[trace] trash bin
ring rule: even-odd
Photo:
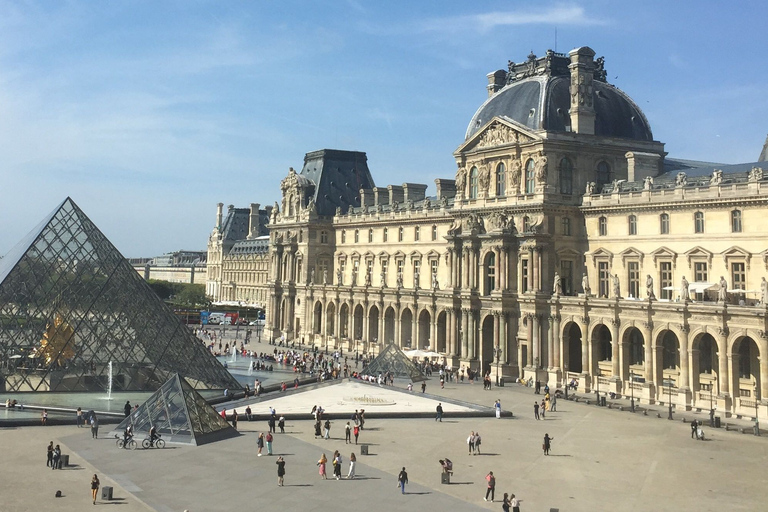
[[[715,416],[714,419],[714,427],[717,428],[721,428],[721,419],[719,416]]]
[[[602,396],[601,398],[600,396],[600,401],[599,405],[605,407],[606,405],[606,397]]]
[[[113,487],[109,486],[103,486],[102,489],[102,500],[111,501],[113,497]]]
[[[369,445],[365,444],[361,444],[363,445],[360,445],[360,454],[363,455],[368,455]]]
[[[444,472],[442,473],[441,474],[441,484],[450,484],[450,473]]]
[[[69,455],[67,454],[63,454],[60,456],[59,469],[60,469],[64,467],[68,467],[69,465]]]
[[[499,379],[499,387],[504,387],[504,379],[505,378],[501,377]]]

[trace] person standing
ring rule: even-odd
[[[83,422],[82,410],[79,406],[76,411],[76,416],[77,426],[78,428],[82,428]]]
[[[285,460],[280,455],[276,462],[277,466],[278,486],[284,486],[285,466]]]
[[[501,408],[500,399],[497,399],[494,405],[496,416],[497,419],[500,419],[501,415]]]
[[[426,381],[422,381],[421,388],[421,392],[424,393],[425,393],[426,387]]]
[[[468,437],[467,440],[468,448],[468,452],[471,456],[474,452],[474,448],[475,436],[474,431],[471,431],[471,433]]]
[[[132,408],[132,407],[129,401],[126,401],[126,403],[124,407],[124,416],[127,417],[130,415]]]
[[[545,418],[546,408],[546,404],[544,399],[543,398],[540,405],[540,409],[541,419],[544,420]]]
[[[510,504],[512,508],[512,512],[520,512],[519,501],[516,497],[515,494],[511,494],[510,499]]]
[[[100,482],[98,477],[95,473],[92,478],[91,485],[91,487],[93,503],[95,506],[100,484]]]
[[[364,418],[365,411],[364,409],[360,409],[360,411],[358,415],[359,419],[360,426],[360,430],[362,430],[364,429],[365,417]]]
[[[271,432],[268,432],[265,439],[266,440],[267,454],[268,455],[273,455],[272,448],[273,437]]]
[[[43,409],[42,413],[41,414],[41,424],[42,426],[46,426],[47,424],[48,414],[47,409]]]
[[[268,421],[269,432],[272,433],[276,433],[276,421],[275,414],[273,411]]]
[[[358,425],[355,425],[353,429],[353,433],[355,440],[355,442],[356,446],[358,444],[358,440],[360,429]]]
[[[350,422],[347,422],[345,426],[345,444],[351,444],[351,427]]]
[[[99,426],[98,424],[98,420],[95,413],[91,413],[90,418],[90,422],[92,437],[94,439],[98,438],[98,430]]]
[[[59,469],[60,460],[61,456],[61,450],[59,445],[57,444],[53,450],[52,465],[52,470]]]
[[[547,432],[545,435],[543,441],[543,447],[544,455],[549,455],[549,454],[551,447],[551,442],[554,438],[549,437]]]
[[[238,416],[236,409],[233,409],[232,421],[232,425],[235,430],[237,430]]]
[[[319,468],[319,474],[323,479],[327,479],[326,469],[327,459],[326,455],[323,453],[320,459],[317,463],[317,465]]]
[[[437,407],[436,408],[436,416],[435,420],[441,422],[442,422],[443,410],[441,403],[438,403]]]
[[[408,477],[405,466],[404,468],[403,466],[402,469],[398,476],[398,483],[401,489],[401,494],[405,494],[405,486],[408,482]]]
[[[502,505],[502,508],[503,512],[510,512],[510,502],[508,493],[504,493]]]
[[[52,441],[48,444],[47,451],[47,467],[48,467],[52,466],[53,462],[53,456],[54,446]]]
[[[538,402],[534,402],[534,416],[536,420],[538,420],[540,419],[539,412],[539,406]]]
[[[691,423],[691,438],[694,439],[696,438],[697,422],[697,420],[693,420]]]
[[[321,422],[318,418],[315,423],[315,438],[321,437]]]
[[[329,419],[326,419],[326,420],[324,424],[324,437],[327,441],[330,437],[330,432],[331,424]]]
[[[262,452],[264,445],[264,434],[265,433],[261,432],[258,437],[257,442],[258,451],[257,454],[258,457],[262,456]]]
[[[555,394],[551,396],[549,405],[550,409],[550,412],[556,412],[557,399],[557,395],[555,392]]]
[[[247,406],[245,412],[246,417],[248,422],[252,421],[252,411],[250,407],[251,406]]]
[[[480,454],[481,437],[479,433],[480,432],[476,432],[474,438],[475,438],[474,442],[474,446],[476,454]]]
[[[355,453],[353,451],[350,456],[350,467],[348,472],[347,479],[354,479],[355,475],[356,457]]]
[[[281,415],[278,421],[278,427],[279,427],[281,431],[281,435],[285,433],[285,420],[284,416]]]
[[[494,501],[496,480],[491,470],[486,476],[487,486],[486,495],[485,493],[484,501],[488,501],[489,494],[491,498],[490,501],[492,502]]]
[[[341,457],[340,453],[337,449],[334,453],[333,463],[334,475],[336,480],[340,480],[341,476],[342,457]]]

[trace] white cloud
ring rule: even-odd
[[[585,12],[584,8],[579,6],[558,5],[550,8],[531,10],[505,11],[495,11],[483,13],[447,17],[428,20],[422,24],[422,30],[438,32],[455,31],[477,31],[486,32],[499,27],[529,25],[585,26],[598,25],[604,25],[608,23],[607,19],[602,19],[590,16]]]

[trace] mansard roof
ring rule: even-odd
[[[300,173],[301,177],[312,181],[315,185],[313,200],[316,206],[316,210],[319,215],[329,216],[334,215],[337,207],[345,211],[350,207],[360,207],[360,189],[369,189],[375,186],[374,182],[367,165],[367,155],[363,152],[324,149],[305,154],[304,165]]]

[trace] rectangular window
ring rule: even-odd
[[[438,270],[438,265],[439,261],[437,259],[433,259],[430,263],[431,267],[431,275],[433,278],[438,275],[437,274]]]
[[[660,217],[660,233],[663,234],[669,234],[670,222],[669,215],[667,214],[662,214]]]
[[[746,284],[745,263],[731,263],[731,274],[733,289],[746,289],[745,282]]]
[[[628,292],[630,297],[637,298],[640,296],[640,275],[639,262],[628,262],[627,266],[628,268]]]
[[[563,236],[571,236],[571,219],[568,217],[562,217],[561,222],[562,232]]]
[[[737,233],[742,232],[742,215],[740,210],[735,210],[731,212],[731,216],[732,232]]]
[[[606,236],[607,234],[607,221],[606,217],[599,217],[598,222],[599,236]]]
[[[373,243],[374,234],[373,229],[369,229],[368,236],[368,241],[369,243]]]
[[[404,267],[404,259],[403,261],[402,259],[397,261],[397,268],[398,276],[402,275]]]
[[[401,226],[398,230],[398,242],[403,242],[404,238],[404,228],[402,227]]]
[[[354,233],[354,241],[356,244],[359,243],[359,230],[355,230]]]
[[[564,295],[573,295],[573,261],[565,260],[561,262],[560,266],[561,274],[561,283],[562,291]]]
[[[388,240],[388,228],[384,228],[383,233],[383,242],[387,242]]]
[[[608,262],[598,262],[598,279],[599,297],[609,297],[610,275],[609,271]]]
[[[660,298],[670,300],[672,297],[672,289],[666,289],[672,287],[672,262],[660,262],[659,267],[659,293]]]
[[[525,294],[528,290],[528,275],[529,271],[528,264],[528,259],[521,259],[521,292]]]
[[[414,260],[413,263],[414,286],[415,287],[420,287],[420,273],[421,275],[420,267],[421,261],[419,260]]]
[[[708,264],[705,262],[694,262],[694,282],[707,282],[708,278]]]
[[[631,235],[636,235],[637,233],[637,219],[635,215],[630,215],[628,218],[628,234]]]
[[[382,259],[381,262],[381,267],[383,283],[381,284],[386,284],[388,273],[388,260],[386,259]]]
[[[437,226],[432,226],[432,241],[436,241],[438,233]]]
[[[420,227],[416,226],[414,229],[414,240],[416,241],[420,241]]]

